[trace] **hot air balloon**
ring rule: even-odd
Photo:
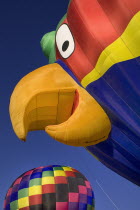
[[[34,130],[44,130],[55,139],[66,144],[76,146],[83,146],[100,161],[115,172],[136,184],[140,186],[140,49],[140,37],[139,33],[140,23],[140,0],[80,0],[71,0],[68,9],[67,14],[63,17],[55,31],[45,34],[41,41],[42,50],[49,59],[50,64],[40,68],[30,73],[21,80],[16,87],[12,95],[10,105],[10,112],[13,128],[20,139],[25,140],[28,132]]]
[[[67,166],[54,165],[48,166],[35,168],[26,172],[16,179],[11,186],[7,192],[4,204],[4,210],[17,210],[15,209],[24,210],[71,210],[94,210],[94,195],[89,181],[77,170]]]

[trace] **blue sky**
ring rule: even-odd
[[[117,209],[122,210],[138,210],[140,205],[140,201],[139,197],[140,193],[140,188],[116,174],[104,166],[99,162],[83,148],[78,148],[61,144],[50,137],[43,131],[29,132],[26,143],[19,140],[13,132],[9,116],[9,104],[10,96],[17,82],[26,74],[41,66],[46,65],[48,61],[43,54],[40,47],[40,40],[44,34],[55,29],[57,24],[66,11],[69,0],[63,0],[59,1],[53,0],[50,1],[46,0],[14,0],[12,1],[2,0],[0,7],[0,37],[1,71],[0,81],[1,87],[0,96],[1,100],[0,107],[0,117],[1,121],[0,126],[0,138],[1,142],[0,151],[0,163],[1,167],[0,176],[0,210],[2,207],[5,195],[12,182],[21,174],[26,171],[35,167],[43,166],[53,164],[67,165],[77,169],[84,174],[91,183],[94,190],[95,196],[96,210],[113,210]]]

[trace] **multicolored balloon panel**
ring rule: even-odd
[[[78,171],[70,167],[57,165],[53,165],[51,166],[39,167],[26,172],[16,179],[12,185],[7,192],[4,204],[4,210],[18,210],[16,209],[25,210],[57,210],[94,210],[94,195],[90,184],[88,180]]]

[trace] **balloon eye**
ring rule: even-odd
[[[64,25],[61,25],[56,34],[56,44],[59,51],[59,52],[63,58],[67,58],[71,56],[71,55],[74,51],[75,47],[74,39],[70,30],[67,24],[62,24]]]
[[[62,46],[62,51],[64,52],[68,49],[69,45],[69,41],[65,41]]]

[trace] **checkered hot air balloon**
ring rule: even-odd
[[[26,172],[16,179],[11,186],[7,192],[4,204],[4,210],[82,210],[94,210],[94,196],[93,191],[89,182],[80,172],[68,166],[52,165],[53,166],[48,166],[35,168]]]

